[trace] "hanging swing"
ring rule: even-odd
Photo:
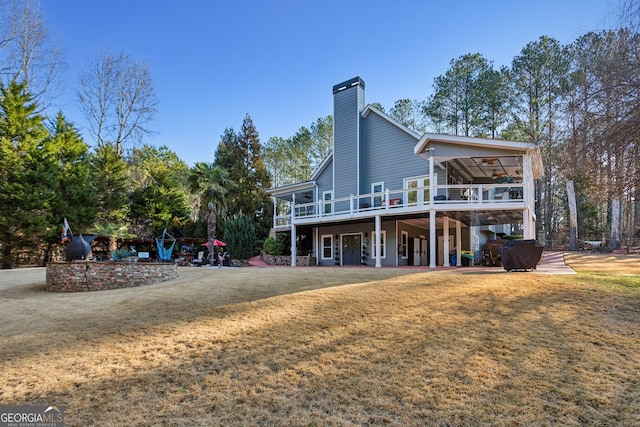
[[[172,254],[176,241],[176,239],[164,229],[162,235],[155,239],[159,258],[163,261],[171,261]],[[165,246],[169,243],[169,247]]]

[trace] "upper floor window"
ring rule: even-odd
[[[324,204],[324,208],[323,213],[326,214],[331,214],[333,211],[333,203],[331,202],[333,199],[333,191],[329,190],[331,191],[323,191],[322,196]]]
[[[382,194],[384,191],[384,182],[377,182],[371,184],[371,192],[373,195],[372,200],[371,202],[374,207],[378,206],[382,206],[384,203],[384,195]]]
[[[406,192],[406,196],[405,204],[408,206],[414,206],[429,203],[430,199],[430,176],[421,176],[423,177],[406,178],[404,181],[404,188],[411,191]]]

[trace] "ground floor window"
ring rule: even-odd
[[[401,231],[401,241],[399,247],[399,251],[402,259],[408,259],[408,232],[406,231]]]
[[[333,257],[333,236],[331,235],[323,235],[321,239],[322,243],[322,258],[323,260],[328,259],[332,259]]]
[[[386,258],[385,244],[386,240],[386,231],[381,231],[381,246],[380,244],[381,250],[381,258]],[[376,258],[376,252],[375,231],[371,233],[372,238],[371,247],[372,245],[372,250],[371,252],[374,259]]]

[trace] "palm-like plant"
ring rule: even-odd
[[[105,223],[101,224],[96,224],[94,228],[89,231],[99,236],[107,236],[109,239],[109,248],[110,252],[116,251],[117,247],[117,239],[122,239],[135,238],[136,235],[128,232],[129,224],[122,224]]]
[[[212,248],[213,240],[216,236],[216,230],[218,217],[224,215],[226,208],[225,197],[231,184],[228,172],[224,169],[211,163],[201,162],[197,162],[191,170],[188,179],[191,192],[199,196],[201,208],[207,219],[207,235],[210,248]],[[210,251],[210,258],[212,255],[212,251]]]

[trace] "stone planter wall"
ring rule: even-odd
[[[274,256],[262,253],[261,257],[263,261],[267,264],[272,265],[278,265],[291,266],[291,256]],[[296,256],[296,266],[316,266],[316,258],[313,256]]]
[[[73,262],[57,262],[46,264],[46,290],[52,292],[82,292],[126,288],[156,283],[178,278],[177,265],[173,263],[102,262],[88,261],[75,261]]]

